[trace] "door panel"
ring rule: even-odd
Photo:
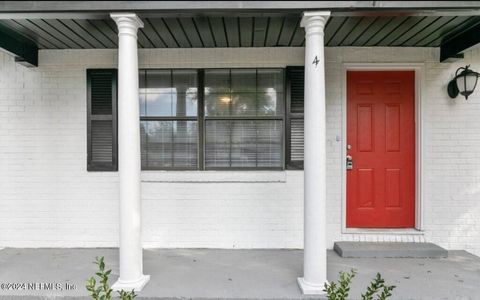
[[[415,71],[347,71],[347,143],[349,147],[346,154],[351,156],[354,168],[347,170],[347,227],[362,228],[413,228],[415,224],[415,99]]]

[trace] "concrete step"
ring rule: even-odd
[[[432,243],[426,243],[382,242],[334,242],[334,251],[342,257],[349,258],[442,258],[448,256],[448,251],[441,247]]]

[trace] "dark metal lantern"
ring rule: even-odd
[[[447,88],[448,94],[451,98],[456,98],[459,93],[467,99],[469,95],[473,93],[477,84],[478,78],[480,74],[470,69],[468,64],[466,67],[462,67],[458,68],[453,79],[449,83]]]

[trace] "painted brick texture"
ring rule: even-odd
[[[470,63],[473,69],[480,69],[480,50],[467,52],[465,60],[457,63],[438,63],[438,50],[426,48],[326,48],[327,92],[327,164],[328,172],[327,195],[327,226],[329,247],[336,240],[430,241],[450,249],[464,249],[480,255],[480,133],[480,94],[477,90],[466,102],[462,97],[452,101],[446,94],[446,85],[458,67]],[[114,172],[86,172],[86,68],[115,68],[116,50],[41,50],[38,68],[31,69],[15,64],[12,57],[0,52],[0,247],[110,247],[118,245],[118,176]],[[422,125],[424,158],[423,207],[423,234],[386,233],[342,233],[342,142],[338,139],[342,134],[343,63],[424,63],[425,74]],[[303,171],[269,172],[156,172],[150,171],[142,173],[143,237],[145,247],[270,248],[301,248],[303,244]],[[232,48],[228,49],[166,49],[140,50],[139,66],[143,68],[248,67],[280,67],[303,64],[303,48]]]

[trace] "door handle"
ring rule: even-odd
[[[353,168],[353,160],[352,156],[348,155],[346,157],[346,169],[348,170],[352,170]]]

